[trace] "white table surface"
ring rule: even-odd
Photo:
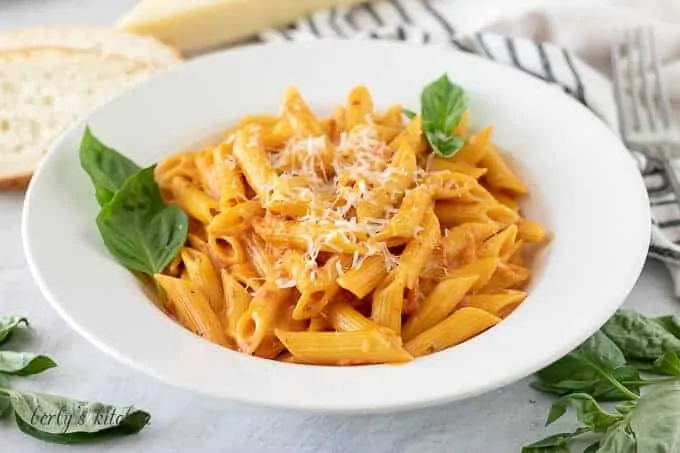
[[[96,349],[68,327],[50,307],[34,283],[25,263],[20,238],[20,221],[23,195],[19,193],[0,193],[0,314],[21,314],[31,318],[34,334],[13,340],[13,344],[51,355],[61,366],[32,379],[15,380],[13,385],[54,393],[124,405],[133,404],[152,412],[152,424],[139,435],[92,446],[69,447],[46,444],[25,436],[15,429],[11,420],[0,421],[1,451],[28,453],[74,451],[84,452],[143,451],[147,453],[194,452],[265,453],[376,452],[463,453],[517,453],[522,444],[546,436],[543,424],[551,399],[528,388],[528,379],[479,397],[439,407],[390,415],[354,416],[325,416],[240,406],[173,388],[121,365]],[[0,0],[0,29],[43,24],[108,24],[133,4],[135,0]],[[678,312],[678,302],[673,298],[671,284],[663,265],[651,261],[625,304],[651,314]],[[570,422],[558,423],[551,432],[572,428]],[[63,257],[65,265],[76,257]],[[53,219],[57,229],[59,220]]]

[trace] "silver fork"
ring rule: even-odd
[[[672,113],[669,98],[666,93],[660,72],[659,58],[656,51],[654,34],[651,29],[637,29],[623,32],[612,41],[611,52],[614,85],[620,128],[625,144],[631,149],[641,152],[652,162],[663,168],[668,182],[677,199],[680,200],[680,181],[671,160],[680,156],[680,142],[677,129],[672,121]]]

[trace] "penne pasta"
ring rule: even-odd
[[[424,105],[425,118],[408,113],[397,103],[377,113],[370,90],[361,84],[350,89],[345,102],[326,117],[318,117],[295,86],[287,88],[278,114],[246,116],[224,134],[219,142],[168,157],[153,171],[164,202],[177,204],[189,217],[187,238],[176,255],[154,279],[164,295],[158,306],[190,331],[215,343],[257,357],[291,363],[343,365],[405,362],[455,345],[486,330],[510,314],[528,296],[524,289],[531,276],[531,260],[538,246],[548,241],[543,225],[525,218],[519,200],[528,190],[492,142],[493,126],[471,131],[468,107],[455,125],[450,117],[444,125],[433,122],[431,105]],[[453,135],[462,146],[445,158],[446,149],[431,144]],[[461,102],[458,90],[442,103]]]
[[[531,275],[530,270],[525,267],[509,263],[500,262],[496,271],[486,285],[480,289],[480,292],[487,293],[495,293],[505,289],[518,288],[528,281]]]
[[[154,172],[155,179],[161,188],[167,190],[171,190],[172,181],[178,177],[188,181],[194,181],[198,180],[198,171],[195,164],[195,152],[183,152],[168,157],[157,166]]]
[[[383,230],[374,236],[374,240],[379,241],[383,241],[394,238],[409,239],[415,237],[422,224],[423,218],[427,210],[431,208],[432,201],[430,189],[426,185],[422,185],[407,192],[398,211]]]
[[[206,296],[211,307],[215,313],[222,313],[224,309],[222,286],[215,269],[208,255],[197,250],[185,247],[181,252],[181,256],[185,266],[189,279],[200,287],[203,292]]]
[[[404,300],[404,293],[406,286],[404,280],[397,275],[390,275],[384,281],[374,292],[372,299],[371,319],[377,323],[390,329],[395,332],[401,332],[402,312]]]
[[[415,288],[416,282],[426,262],[441,239],[440,223],[431,208],[424,215],[422,230],[419,235],[410,241],[406,246],[400,258],[400,262],[396,270],[398,278],[403,281],[406,287],[410,289]]]
[[[209,234],[208,239],[208,249],[211,255],[224,267],[234,264],[243,263],[246,261],[246,254],[242,243],[238,238],[230,236],[218,236]]]
[[[403,110],[401,104],[395,104],[388,108],[383,114],[378,116],[375,120],[377,124],[398,129],[403,128]]]
[[[440,323],[423,332],[406,343],[403,348],[415,357],[417,357],[433,353],[460,343],[483,332],[497,324],[502,319],[485,311],[472,307],[463,307],[450,315]]]
[[[457,162],[466,163],[470,165],[476,166],[487,154],[490,143],[493,130],[492,126],[487,126],[487,127],[476,133],[471,136],[460,151],[453,156],[452,161]],[[482,167],[486,167],[483,164]]]
[[[505,318],[518,306],[523,302],[527,295],[525,291],[511,290],[502,290],[501,292],[493,294],[479,294],[467,296],[464,301],[463,305],[481,309],[493,314],[501,318]]]
[[[220,275],[223,288],[225,313],[226,322],[225,324],[225,333],[236,342],[237,323],[246,311],[252,298],[246,289],[235,277],[222,268]]]
[[[477,278],[471,287],[471,291],[477,291],[488,284],[495,273],[500,264],[500,259],[496,257],[491,257],[478,260],[448,272],[447,278],[457,278],[473,276]]]
[[[481,243],[498,231],[498,225],[494,223],[472,222],[459,225],[448,230],[442,240],[442,248],[445,261],[449,267],[457,264],[461,262],[466,263],[470,261],[474,261],[477,257],[480,244]]]
[[[358,125],[366,123],[368,118],[373,112],[373,102],[369,91],[365,86],[361,85],[354,88],[350,91],[347,101],[347,105],[345,109],[345,116],[346,126],[349,130]]]
[[[503,190],[518,195],[524,195],[528,193],[526,186],[522,182],[512,171],[493,147],[489,146],[485,155],[479,162],[480,165],[488,170],[484,177],[489,186],[498,190]]]
[[[440,322],[456,309],[457,305],[462,301],[464,296],[471,288],[478,278],[477,276],[468,276],[470,277],[450,278],[445,280],[438,284],[415,313],[411,316],[405,324],[402,331],[402,337],[404,341],[408,341],[424,331]]]
[[[235,332],[238,345],[241,351],[250,354],[254,353],[265,338],[273,333],[279,316],[285,307],[290,304],[293,293],[291,289],[287,289],[277,288],[270,284],[265,284],[254,295],[246,311],[242,314],[237,323]]]
[[[340,288],[337,282],[339,258],[337,256],[330,259],[319,271],[314,274],[314,278],[311,278],[308,285],[301,289],[301,294],[295,306],[293,313],[293,318],[298,320],[310,318],[319,314],[332,299],[339,292]]]
[[[340,332],[350,331],[377,329],[379,326],[376,322],[366,317],[348,303],[343,301],[333,302],[328,308],[327,313],[327,320],[331,327]]]
[[[277,176],[268,159],[259,131],[255,128],[251,127],[241,129],[237,134],[233,146],[233,154],[237,161],[249,185],[262,201],[267,200],[274,185]]]
[[[253,227],[259,236],[267,242],[276,246],[304,249],[311,243],[320,251],[339,253],[353,253],[368,254],[369,248],[366,243],[368,236],[364,230],[350,231],[338,227],[330,222],[304,223],[279,219],[258,219],[253,220]]]
[[[544,241],[546,237],[546,233],[542,226],[536,222],[524,219],[520,219],[517,225],[518,229],[518,237],[528,243],[539,243]]]
[[[428,174],[425,178],[424,183],[430,190],[433,199],[437,200],[442,199],[454,199],[463,197],[467,193],[480,187],[478,183],[474,177],[461,173],[449,171],[438,171]]]
[[[495,223],[501,226],[506,226],[517,222],[519,218],[518,214],[511,209],[499,203],[461,203],[445,201],[446,202],[437,202],[435,206],[435,212],[442,225],[446,227],[451,227],[470,222],[489,223]]]
[[[250,200],[229,207],[223,208],[220,213],[216,215],[208,225],[206,230],[211,234],[217,236],[239,236],[251,228],[252,220],[257,217],[264,215],[264,210],[258,201]]]
[[[481,178],[488,170],[485,168],[479,168],[465,162],[455,162],[450,159],[435,157],[428,161],[428,170],[434,172],[447,171],[464,174],[477,179]]]
[[[312,317],[309,321],[308,331],[314,332],[330,330],[331,326],[327,318],[322,315]]]
[[[517,238],[517,225],[511,225],[503,230],[487,239],[482,243],[478,253],[478,256],[482,258],[495,257],[499,257],[502,259],[508,259],[515,251],[515,246]]]
[[[400,363],[412,360],[412,356],[403,349],[399,337],[393,332],[383,329],[373,329],[349,332],[294,332],[277,330],[276,335],[279,339],[291,353],[297,363],[302,363],[336,365],[348,365],[382,363]]]
[[[189,181],[181,177],[176,177],[171,181],[170,188],[174,200],[186,213],[203,224],[209,224],[218,211],[218,203]]]
[[[154,278],[163,289],[173,304],[178,319],[184,327],[198,335],[212,342],[227,346],[227,340],[225,336],[223,327],[217,315],[211,307],[200,286],[194,282],[187,280],[170,277],[157,273]]]
[[[339,286],[349,291],[359,298],[364,298],[374,290],[387,275],[387,271],[384,257],[377,255],[368,257],[356,267],[353,267],[337,279]]]
[[[217,200],[219,196],[219,185],[217,179],[213,157],[212,148],[196,154],[194,161],[197,172],[198,180],[200,183],[201,190],[206,193],[209,197]]]

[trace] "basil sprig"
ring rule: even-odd
[[[150,415],[146,412],[129,407],[114,406],[95,402],[86,402],[59,396],[12,390],[0,389],[4,393],[9,395],[10,403],[14,412],[17,425],[21,431],[33,437],[52,443],[67,444],[88,443],[126,435],[136,434],[144,428],[150,421]]]
[[[538,380],[531,385],[538,390],[562,395],[551,408],[545,425],[550,425],[572,408],[580,425],[574,432],[552,435],[524,447],[521,453],[569,453],[574,439],[584,435],[600,437],[585,449],[583,453],[634,453],[647,452],[672,453],[680,451],[680,332],[678,320],[674,317],[650,318],[630,310],[619,310],[599,331],[571,353],[537,373]],[[604,401],[623,401],[614,407],[614,412],[607,411],[598,403]],[[651,387],[648,392],[640,392],[644,387]],[[654,377],[649,374],[666,375],[666,377]]]
[[[0,351],[0,373],[19,376],[27,376],[40,373],[50,368],[58,366],[52,359],[46,356],[37,354],[11,351]]]
[[[467,108],[467,100],[463,89],[459,86],[452,83],[445,73],[439,78],[425,86],[421,94],[421,105],[422,129],[434,153],[439,156],[449,158],[456,154],[464,146],[464,138],[453,135]],[[416,113],[405,108],[402,113],[410,119],[415,117]]]
[[[0,344],[1,344],[8,340],[12,333],[17,329],[23,326],[28,326],[28,322],[26,318],[21,317],[17,316],[9,316],[0,318]]]
[[[95,189],[95,195],[101,207],[111,200],[115,194],[123,185],[128,178],[142,169],[131,160],[116,150],[105,145],[92,133],[89,127],[87,127],[82,138],[79,155],[81,166],[90,177]]]
[[[143,169],[119,152],[105,145],[93,135],[88,127],[85,132],[79,151],[81,165],[92,181],[97,199],[102,207],[97,219],[97,225],[104,244],[117,261],[130,270],[149,275],[162,271],[179,252],[186,239],[188,230],[188,217],[176,204],[165,205],[154,177],[154,166]]]
[[[47,442],[63,444],[88,443],[138,433],[150,422],[150,415],[146,412],[129,407],[115,406],[94,402],[79,401],[66,397],[39,393],[15,389],[10,386],[10,377],[20,377],[38,374],[58,365],[51,359],[44,355],[6,350],[0,350],[0,417],[10,412],[14,413],[16,425],[25,434]],[[11,316],[0,318],[0,332],[9,332],[28,325],[26,318]]]

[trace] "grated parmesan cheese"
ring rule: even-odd
[[[388,194],[391,203],[386,204],[382,217],[357,219],[356,210],[362,201],[372,201],[377,189],[382,189],[397,178],[407,177],[413,181],[422,180],[427,172],[422,169],[410,172],[389,164],[393,151],[380,139],[373,117],[368,116],[365,124],[354,127],[350,133],[342,132],[337,143],[332,143],[325,137],[291,138],[281,150],[268,150],[269,161],[280,177],[279,183],[273,187],[267,205],[275,201],[294,202],[304,202],[307,206],[307,213],[298,220],[328,231],[315,239],[310,235],[302,238],[307,245],[304,257],[309,267],[315,267],[321,247],[342,252],[336,244],[365,244],[365,253],[355,252],[352,257],[352,268],[359,267],[367,257],[373,255],[382,255],[389,271],[398,265],[399,258],[390,252],[386,244],[381,242],[372,242],[370,238],[384,229],[396,213],[403,194],[397,191]],[[313,281],[316,277],[316,271],[312,270],[310,277]],[[330,154],[333,162],[323,162]],[[338,262],[338,273],[342,273],[342,266]],[[282,284],[290,283],[282,279]]]

